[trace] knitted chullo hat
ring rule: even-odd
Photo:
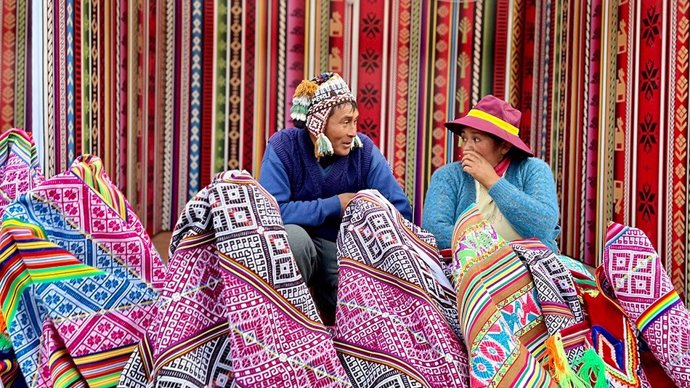
[[[318,160],[324,156],[332,155],[334,151],[331,142],[323,133],[332,108],[344,103],[356,101],[347,84],[337,73],[325,72],[310,80],[303,80],[297,87],[293,96],[291,111],[291,117],[296,127],[308,129],[316,137],[315,148],[315,155]],[[352,142],[352,148],[363,147],[360,138],[356,136]]]

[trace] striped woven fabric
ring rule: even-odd
[[[106,177],[102,161],[96,156],[87,154],[81,157],[81,163],[75,163],[71,166],[70,171],[77,176],[82,179],[87,186],[91,187],[93,191],[123,219],[127,218],[127,209],[124,195],[110,182],[108,177]]]
[[[209,186],[201,190],[187,205],[176,226],[171,243],[171,256],[165,286],[158,304],[159,312],[122,374],[120,385],[124,387],[175,386],[302,386],[325,387],[350,386],[348,378],[340,363],[328,332],[322,323],[290,251],[277,204],[247,172],[231,171],[218,175]]]
[[[37,153],[32,137],[22,129],[13,128],[0,135],[0,217],[4,212],[5,207],[18,196],[40,184],[44,179],[38,164]],[[10,386],[21,375],[14,352],[11,347],[11,343],[5,321],[4,316],[0,316],[0,361],[0,378],[5,386]],[[16,381],[17,386],[21,383]]]
[[[395,208],[376,191],[361,191],[350,203],[345,212],[337,244],[340,267],[334,342],[354,386],[366,387],[402,387],[417,386],[440,387],[469,387],[467,356],[459,332],[452,287],[441,267],[433,236],[405,220]]]
[[[679,297],[654,248],[644,232],[636,228],[628,227],[612,222],[608,230],[602,267],[620,305],[630,321],[634,323],[655,356],[678,387],[690,387],[690,314]]]
[[[460,327],[468,349],[470,368],[470,381],[472,386],[519,386],[532,387],[551,386],[555,384],[540,362],[545,355],[545,343],[547,333],[532,277],[510,247],[481,216],[474,204],[465,211],[456,224],[452,241],[453,254],[451,267],[453,279],[457,293],[457,302]]]
[[[50,179],[20,197],[5,209],[2,234],[3,242],[0,252],[1,292],[4,297],[3,309],[12,343],[22,372],[29,386],[76,386],[107,387],[115,385],[128,358],[153,318],[156,308],[154,304],[163,280],[163,264],[137,217],[128,206],[125,219],[102,199],[101,195],[70,170]],[[72,166],[81,169],[92,169],[96,158],[78,159]],[[101,180],[115,190],[106,175]]]

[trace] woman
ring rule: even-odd
[[[558,252],[555,239],[561,232],[558,224],[559,210],[553,176],[549,166],[543,161],[533,157],[533,151],[518,137],[521,112],[495,96],[489,95],[481,99],[465,116],[447,123],[446,127],[462,138],[462,155],[461,160],[442,167],[433,174],[425,202],[422,226],[436,236],[439,249],[450,248],[453,229],[458,218],[472,203],[476,203],[480,213],[504,240],[509,241],[521,238],[537,238],[553,251]]]

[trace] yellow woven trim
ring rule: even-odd
[[[511,124],[503,120],[485,112],[475,109],[471,109],[467,115],[488,121],[507,132],[513,135],[519,135],[519,129]]]

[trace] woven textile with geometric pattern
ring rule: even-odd
[[[7,320],[11,340],[25,380],[31,386],[78,386],[107,387],[115,385],[128,358],[155,315],[155,304],[163,279],[164,267],[147,234],[132,209],[104,172],[99,158],[88,155],[77,159],[69,170],[52,178],[21,196],[6,208],[0,238],[0,294],[3,314]]]
[[[307,387],[326,387],[351,386],[341,365],[328,332],[322,323],[290,251],[277,204],[247,172],[229,171],[216,176],[211,184],[189,201],[178,221],[171,243],[169,268],[159,304],[159,313],[122,375],[120,387],[196,386]]]
[[[690,387],[690,314],[679,297],[655,250],[646,235],[641,230],[611,222],[608,229],[603,264],[604,274],[610,283],[616,297],[628,318],[634,323],[654,355],[678,387]]]
[[[475,205],[471,205],[458,219],[453,233],[452,244],[453,254],[451,268],[457,293],[458,314],[461,328],[469,353],[471,387],[506,386],[535,387],[555,386],[551,376],[540,363],[545,354],[544,342],[548,335],[532,278],[528,270],[505,241],[496,233],[491,225],[483,219]]]
[[[532,276],[548,333],[552,336],[585,320],[583,308],[578,298],[577,291],[571,272],[567,269],[558,256],[537,239],[512,240],[509,245],[519,257],[523,260]],[[586,348],[582,346],[578,346],[565,350],[571,365],[582,356]]]
[[[39,185],[44,179],[39,167],[36,149],[31,135],[23,130],[15,128],[0,134],[0,218],[4,212],[5,207],[19,195]],[[2,346],[0,350],[0,379],[4,385],[8,386],[14,382],[19,383],[17,377],[21,375],[17,361],[11,346],[9,337],[4,319],[0,315],[0,327]]]
[[[350,203],[345,212],[337,242],[338,255],[340,266],[334,342],[354,386],[362,387],[460,387],[469,386],[466,351],[459,335],[451,285],[441,268],[434,237],[404,219],[396,209],[376,191],[361,191]]]
[[[36,149],[31,135],[20,129],[15,128],[1,134],[0,137],[0,215],[1,217],[5,207],[19,195],[39,185],[44,179],[39,166]]]

